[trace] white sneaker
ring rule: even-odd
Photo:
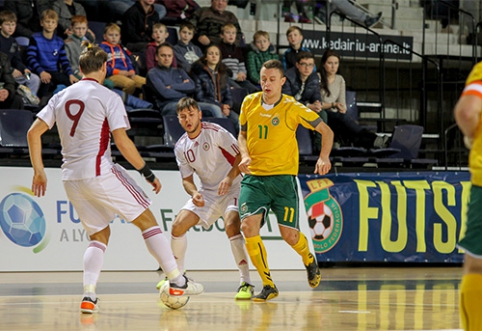
[[[193,295],[198,295],[204,292],[204,288],[202,284],[197,283],[192,280],[188,279],[186,276],[182,276],[185,278],[186,282],[184,286],[180,286],[170,282],[169,293],[172,296]]]

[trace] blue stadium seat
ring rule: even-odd
[[[236,138],[237,138],[237,131],[234,124],[230,119],[226,118],[204,117],[202,121],[215,123],[219,125],[225,129],[229,132]]]

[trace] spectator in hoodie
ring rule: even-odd
[[[107,78],[114,82],[114,86],[119,88],[129,94],[133,94],[136,89],[141,89],[146,82],[146,78],[141,76],[137,76],[130,58],[130,54],[123,47],[120,43],[120,27],[116,24],[112,23],[112,24],[107,25],[104,31],[104,40],[100,46],[108,55],[107,66]]]
[[[159,23],[160,18],[154,7],[154,0],[139,0],[131,6],[124,14],[122,18],[122,26],[123,44],[132,52],[139,52],[145,50],[148,44],[153,41],[152,36],[154,24]]]
[[[183,69],[187,72],[190,72],[192,64],[196,61],[203,55],[201,49],[197,46],[192,43],[193,35],[194,37],[195,30],[194,26],[190,22],[186,22],[181,24],[179,32],[179,39],[177,45],[174,46],[174,50],[175,58],[179,67]]]
[[[219,47],[215,45],[211,45],[206,50],[203,56],[192,65],[191,76],[195,83],[195,101],[207,103],[211,106],[207,109],[216,117],[228,117],[234,124],[237,129],[239,125],[238,121],[239,115],[231,109],[233,105],[232,97],[229,85],[228,69],[221,61],[221,53]]]
[[[279,57],[274,47],[270,42],[270,40],[268,32],[259,30],[253,36],[253,42],[251,45],[252,50],[248,53],[247,60],[247,72],[248,78],[253,84],[258,85],[260,84],[260,71],[264,63],[269,60],[279,60]]]
[[[147,45],[146,54],[146,65],[147,73],[151,69],[158,65],[156,52],[158,47],[164,43],[169,36],[169,34],[165,25],[161,23],[156,23],[153,27],[152,37],[153,41]],[[172,65],[173,67],[177,67],[176,58],[173,58]]]
[[[221,52],[222,62],[227,66],[230,71],[230,86],[237,88],[245,88],[250,93],[258,92],[258,88],[251,83],[247,78],[247,74],[243,52],[235,43],[236,37],[236,27],[230,23],[223,26],[221,37],[222,41],[219,46]]]

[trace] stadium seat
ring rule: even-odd
[[[178,120],[177,116],[171,115],[165,115],[167,116],[162,116],[163,120],[164,128],[164,145],[170,147],[174,148],[177,141],[185,132]]]
[[[28,155],[28,150],[27,133],[34,120],[33,113],[27,110],[11,109],[0,110],[0,154],[5,155],[11,155],[15,154],[24,155]]]
[[[94,33],[96,38],[95,42],[98,44],[102,43],[103,41],[104,30],[106,25],[106,23],[105,22],[93,21],[89,21],[88,24],[88,28]]]
[[[229,132],[236,138],[237,138],[237,131],[234,124],[230,119],[226,118],[204,117],[202,121],[215,123],[226,129]]]
[[[176,27],[167,26],[167,31],[169,34],[170,35],[166,38],[166,42],[168,42],[173,46],[177,44],[178,40],[178,32]]]
[[[301,125],[299,125],[296,132],[296,136],[298,144],[299,154],[299,160],[305,162],[312,163],[317,161],[318,157],[319,156],[313,155],[313,150],[312,143],[311,134],[310,130],[306,128]]]
[[[354,121],[360,125],[360,127],[361,127],[370,131],[377,131],[377,126],[375,125],[369,125],[361,123],[360,123],[359,119],[359,115],[357,103],[356,91],[348,90],[346,90],[346,115],[351,116]]]

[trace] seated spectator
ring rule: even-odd
[[[106,77],[114,82],[114,86],[119,88],[129,94],[133,94],[138,89],[142,89],[142,87],[146,82],[146,78],[141,76],[137,76],[129,55],[119,42],[121,37],[120,28],[117,24],[112,23],[112,24],[107,25],[104,31],[104,40],[100,46],[108,55],[107,66],[107,72]]]
[[[380,21],[382,16],[382,11],[375,15],[369,15],[364,11],[357,7],[347,0],[331,0],[330,5],[330,11],[339,13],[350,18],[358,23],[367,27],[368,28],[372,27]],[[316,22],[320,24],[325,23],[326,17],[326,0],[316,0],[316,7],[314,17],[313,17]]]
[[[310,19],[308,17],[305,6],[307,5],[307,2],[302,0],[284,0],[283,3],[283,14],[285,22],[295,22],[295,18],[299,19],[298,20],[298,23],[303,23],[310,24],[312,23]],[[291,7],[293,2],[295,2],[297,11],[298,13],[297,18],[291,11]]]
[[[151,69],[157,66],[156,53],[158,47],[166,42],[166,38],[168,38],[169,34],[165,25],[161,23],[157,23],[153,25],[152,39],[155,40],[147,45],[146,54],[146,65],[147,73]],[[173,58],[172,65],[173,67],[177,67],[176,58]]]
[[[265,31],[260,31],[256,32],[253,36],[253,42],[251,45],[252,50],[248,52],[247,61],[247,71],[248,79],[254,84],[259,85],[260,81],[260,71],[264,63],[269,60],[280,60],[274,46],[270,42],[269,34]]]
[[[13,71],[10,65],[10,63],[6,54],[0,52],[0,109],[23,109],[23,102],[20,96],[16,95],[16,84],[12,74]]]
[[[34,33],[30,39],[27,51],[27,63],[30,70],[40,76],[41,84],[38,93],[40,98],[47,95],[49,91],[56,89],[59,85],[68,86],[79,80],[74,76],[67,57],[63,40],[54,34],[58,23],[58,16],[56,12],[50,9],[46,9],[41,15],[41,19],[40,23],[42,27],[42,32]],[[62,67],[62,71],[58,70]]]
[[[39,76],[31,72],[24,63],[19,52],[19,47],[14,37],[13,36],[15,32],[17,19],[15,13],[6,10],[1,12],[0,13],[0,52],[4,53],[7,55],[13,69],[12,76],[18,84],[27,86],[34,95],[37,95],[40,85],[40,80]],[[32,99],[28,101],[32,103]]]
[[[65,39],[71,36],[73,32],[71,29],[72,23],[71,21],[73,16],[76,15],[86,16],[86,13],[82,5],[78,3],[73,0],[57,0],[53,5],[53,10],[56,11],[59,17],[59,22],[57,30],[57,35],[63,39]],[[89,41],[94,42],[96,37],[94,33],[89,29],[86,34],[86,37]]]
[[[325,123],[327,123],[327,114],[322,108],[322,100],[320,90],[320,80],[318,74],[312,71],[315,65],[314,55],[309,52],[300,52],[297,56],[297,63],[294,67],[286,71],[285,75],[286,79],[282,89],[282,93],[292,96],[299,102],[316,112],[322,118]]]
[[[125,12],[122,18],[122,28],[123,44],[132,52],[137,52],[144,51],[149,43],[153,41],[152,37],[154,24],[159,23],[160,18],[153,5],[154,0],[138,0]]]
[[[104,0],[105,4],[107,5],[107,9],[112,15],[111,20],[115,21],[122,20],[125,14],[134,4],[141,0]],[[166,10],[165,6],[159,3],[154,3],[154,0],[148,0],[149,3],[154,5],[154,9],[156,12],[159,19],[162,19],[166,14]]]
[[[175,1],[165,1],[163,2],[167,12],[164,18],[160,18],[165,22],[168,22],[174,24],[181,24],[192,18],[193,13],[200,7],[194,0],[177,0]],[[159,2],[162,0],[156,0]]]
[[[158,65],[150,70],[147,75],[146,82],[147,85],[154,94],[154,98],[158,107],[161,111],[161,115],[173,115],[177,114],[176,111],[177,102],[181,99],[194,91],[195,85],[193,81],[189,76],[186,71],[180,68],[176,68],[172,67],[172,62],[174,58],[174,52],[172,47],[169,43],[164,43],[157,48],[156,58]]]
[[[221,35],[222,41],[219,46],[221,52],[222,62],[227,66],[230,71],[230,86],[237,88],[245,88],[250,94],[260,90],[248,80],[244,58],[242,51],[235,43],[236,35],[236,27],[232,24],[226,24],[222,29],[222,33]]]
[[[201,7],[195,11],[190,21],[196,29],[195,42],[199,44],[202,48],[206,48],[209,44],[219,44],[221,40],[221,28],[226,24],[231,23],[236,27],[237,33],[236,44],[240,45],[242,38],[242,32],[237,17],[231,12],[225,10],[229,0],[211,0],[211,7]]]
[[[286,35],[289,43],[289,48],[283,53],[282,58],[282,63],[286,71],[287,70],[295,66],[296,62],[296,57],[299,52],[303,51],[310,52],[310,50],[302,46],[303,37],[303,33],[301,28],[297,26],[292,26],[287,29]],[[313,70],[316,71],[316,66]]]
[[[174,50],[175,58],[177,62],[177,66],[183,69],[187,72],[190,72],[192,64],[196,61],[203,55],[201,49],[197,46],[192,43],[195,28],[192,24],[188,22],[183,22],[180,27],[178,43],[174,46]]]
[[[4,9],[14,12],[17,17],[17,26],[14,37],[21,36],[29,38],[31,37],[33,33],[42,31],[40,20],[41,13],[48,9],[53,9],[53,3],[57,0],[5,0],[4,5]]]
[[[384,147],[388,141],[388,136],[379,136],[375,133],[367,130],[359,126],[351,117],[346,115],[346,91],[345,82],[342,76],[337,74],[341,57],[334,51],[330,50],[326,50],[322,57],[321,62],[322,65],[320,69],[321,81],[322,109],[326,110],[328,117],[328,124],[335,134],[335,139],[344,144],[348,144],[369,149],[374,147],[378,148]]]
[[[221,61],[221,53],[219,47],[215,45],[211,45],[206,50],[203,56],[192,65],[191,76],[195,83],[195,100],[201,102],[209,104],[207,110],[211,112],[214,117],[227,117],[234,123],[236,128],[239,126],[238,119],[238,114],[231,110],[232,104],[232,98],[229,86],[229,79],[227,73],[227,68]],[[202,108],[203,112],[206,110]]]

